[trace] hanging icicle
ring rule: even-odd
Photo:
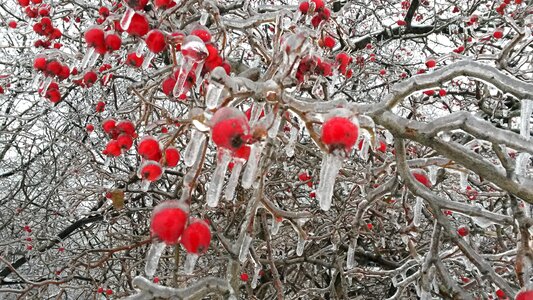
[[[271,229],[271,233],[272,235],[276,235],[278,233],[281,226],[281,224],[283,221],[284,220],[280,217],[277,217],[273,216],[272,221]]]
[[[250,188],[254,182],[256,178],[256,174],[261,155],[263,149],[263,145],[261,142],[257,142],[257,143],[251,146],[250,155],[245,168],[242,178],[242,187],[246,189]]]
[[[353,241],[349,243],[348,248],[346,260],[346,266],[347,270],[350,270],[354,268],[355,266],[355,244]]]
[[[206,197],[208,206],[212,207],[216,207],[218,203],[222,190],[223,185],[225,178],[225,174],[232,157],[230,151],[226,149],[221,149],[221,156],[214,171],[208,186],[207,191],[207,195]]]
[[[222,94],[224,87],[223,85],[218,82],[214,81],[211,81],[208,86],[207,89],[205,97],[205,102],[207,109],[212,109],[217,108],[220,97]]]
[[[193,273],[195,266],[199,257],[199,255],[192,253],[188,253],[186,257],[186,259],[184,263],[184,272],[189,275]]]
[[[466,172],[460,172],[460,190],[461,192],[465,192],[467,188],[468,184],[468,171],[464,171]]]
[[[285,150],[288,157],[292,157],[294,154],[295,146],[298,134],[299,131],[297,127],[293,125],[290,130],[290,133],[289,140],[286,146]]]
[[[205,140],[205,135],[201,132],[193,128],[191,130],[191,137],[183,153],[184,164],[189,167],[193,165],[200,154],[201,146]]]
[[[416,197],[416,201],[413,210],[414,215],[413,218],[413,224],[415,227],[419,227],[421,223],[422,213],[423,203],[423,199],[420,197]]]
[[[234,199],[234,196],[235,190],[238,184],[239,177],[243,167],[245,161],[241,159],[234,159],[234,163],[233,168],[231,171],[231,174],[226,186],[225,193],[225,199],[228,200]]]
[[[243,238],[239,253],[239,260],[241,263],[245,262],[249,253],[249,248],[253,239],[248,233],[246,233]]]
[[[149,250],[147,255],[145,268],[145,272],[148,277],[153,277],[157,269],[158,264],[161,256],[167,245],[163,242],[153,242]]]
[[[319,201],[321,209],[325,211],[330,209],[336,177],[343,163],[343,158],[332,153],[330,154],[325,154],[322,163],[320,173],[319,183],[316,192],[316,196]]]

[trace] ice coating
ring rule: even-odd
[[[179,74],[176,80],[176,84],[173,90],[173,94],[177,97],[183,94],[185,82],[189,73],[195,64],[197,69],[201,69],[203,65],[203,62],[208,55],[209,54],[204,42],[200,38],[196,36],[190,35],[185,38],[181,46],[182,62],[179,70]]]
[[[241,159],[235,159],[234,162],[233,168],[232,168],[230,177],[228,180],[225,191],[225,196],[226,200],[230,200],[234,198],[235,190],[238,184],[239,177],[243,167],[245,161]]]
[[[330,210],[334,187],[335,181],[339,171],[342,166],[343,162],[343,158],[340,156],[333,153],[328,153],[324,155],[321,166],[319,183],[316,192],[316,196],[319,201],[321,209],[325,211]]]
[[[253,239],[249,234],[245,234],[239,251],[239,260],[241,263],[245,262],[249,253],[249,248]]]
[[[298,135],[299,130],[298,129],[296,126],[292,126],[290,130],[290,133],[289,140],[285,148],[286,153],[288,157],[292,157],[294,154],[295,146]]]
[[[199,257],[199,255],[192,253],[188,253],[186,256],[186,258],[184,264],[184,272],[189,275],[193,273],[194,269]]]
[[[250,156],[246,165],[242,178],[242,185],[244,189],[249,189],[255,181],[256,177],[257,170],[261,155],[263,148],[263,143],[259,142],[251,146]]]
[[[207,191],[206,199],[208,206],[213,207],[217,207],[218,203],[222,190],[223,185],[225,178],[225,174],[232,157],[230,151],[222,148],[220,158],[214,171],[208,186]]]
[[[191,133],[191,137],[183,153],[184,164],[188,167],[191,167],[199,157],[202,145],[205,140],[205,135],[201,132],[192,128]]]
[[[413,212],[414,216],[413,217],[413,223],[415,227],[419,227],[421,222],[422,214],[423,203],[423,199],[419,197],[416,197],[415,206],[414,204]]]
[[[145,269],[145,272],[148,277],[153,277],[157,269],[158,264],[161,256],[163,252],[167,245],[163,242],[156,242],[151,244],[151,246],[147,254]]]

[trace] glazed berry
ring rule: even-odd
[[[173,147],[167,147],[169,148],[165,149],[164,166],[169,167],[175,167],[178,163],[180,159],[180,155],[179,150]]]
[[[152,218],[150,228],[153,235],[168,245],[173,245],[177,243],[184,230],[188,217],[188,209],[183,205],[176,201],[167,201],[155,206]]]
[[[149,160],[159,161],[160,160],[162,155],[159,143],[155,138],[151,137],[146,137],[141,140],[141,141],[138,146],[138,152],[144,159]]]
[[[358,130],[358,126],[348,119],[343,117],[333,117],[323,123],[321,138],[322,142],[328,147],[329,152],[332,152],[337,149],[343,149],[349,152],[355,144],[357,140],[359,134]]]
[[[180,242],[184,247],[188,253],[197,254],[202,254],[206,252],[209,246],[211,239],[211,233],[208,225],[204,221],[198,220],[194,220],[184,231]]]

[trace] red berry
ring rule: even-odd
[[[46,68],[47,62],[45,57],[36,57],[34,61],[34,65],[33,65],[36,70],[44,71]]]
[[[139,37],[143,36],[148,33],[149,29],[149,25],[147,20],[145,16],[138,13],[135,13],[131,20],[131,22],[129,28],[127,29],[127,33],[133,36],[137,36]]]
[[[94,131],[94,125],[90,124],[86,125],[86,130],[87,132],[91,132]]]
[[[397,20],[396,22],[398,26],[406,26],[407,24],[407,22],[403,20]]]
[[[127,134],[122,134],[118,136],[116,141],[121,149],[129,150],[132,146],[133,142],[133,140],[131,136]]]
[[[445,89],[440,89],[439,92],[439,96],[442,97],[446,96],[447,92]]]
[[[316,28],[317,28],[323,20],[321,16],[317,14],[318,15],[316,15],[311,19],[311,23],[315,29]]]
[[[234,158],[239,159],[241,159],[247,161],[249,157],[250,153],[250,149],[251,150],[249,145],[243,145],[243,146],[236,150],[233,154]]]
[[[103,154],[108,156],[117,157],[121,155],[121,148],[119,144],[116,140],[110,140],[107,144],[105,149],[102,152]]]
[[[162,87],[163,93],[169,97],[173,96],[172,95],[173,90],[176,83],[176,79],[173,77],[169,77],[162,82]]]
[[[436,61],[434,59],[430,59],[426,61],[425,64],[427,68],[434,68],[436,65]]]
[[[111,134],[111,133],[116,127],[116,121],[113,119],[107,119],[102,122],[102,128],[106,133]]]
[[[87,43],[90,47],[100,48],[105,46],[105,38],[104,31],[98,27],[94,27],[86,31],[84,36]]]
[[[184,247],[188,253],[198,254],[202,254],[206,252],[209,246],[211,239],[211,233],[209,227],[206,222],[199,220],[193,220],[189,225],[183,232],[180,242]]]
[[[97,111],[95,112],[103,112],[105,108],[105,103],[101,101],[99,101],[96,106],[95,110]]]
[[[64,252],[65,248],[63,247],[59,247],[58,250],[60,252]]]
[[[240,276],[241,281],[245,282],[249,280],[249,275],[246,273],[242,273]]]
[[[500,299],[502,299],[506,298],[506,295],[504,291],[500,289],[499,288],[496,292],[496,296]]]
[[[386,70],[385,69],[381,69],[379,73],[380,73],[381,77],[382,76],[386,75]]]
[[[188,217],[188,209],[182,203],[175,201],[167,201],[155,206],[150,226],[151,230],[151,233],[162,241],[169,245],[172,245],[177,243],[184,230]]]
[[[154,3],[154,5],[158,8],[160,8],[165,9],[170,7],[173,2],[172,0],[155,0]]]
[[[493,32],[493,37],[496,39],[501,39],[503,36],[503,31],[499,30],[497,30]]]
[[[109,16],[110,12],[108,8],[103,6],[99,8],[99,14],[103,17],[105,18]]]
[[[138,55],[134,52],[132,53],[130,53],[127,55],[126,64],[135,67],[139,67],[143,64],[144,58],[143,56],[136,56]]]
[[[160,160],[162,155],[159,143],[155,138],[149,136],[144,138],[143,138],[139,144],[137,150],[139,155],[141,155],[144,159],[149,160],[158,161]]]
[[[366,224],[366,225],[369,230],[372,230],[373,228],[373,224],[369,223]]]
[[[25,7],[29,5],[30,1],[31,0],[18,0],[19,5],[22,5],[20,6]]]
[[[104,289],[101,287],[100,286],[97,290],[97,293],[103,293]]]
[[[114,51],[116,51],[120,49],[122,40],[121,39],[119,35],[115,34],[107,34],[105,38],[105,42],[107,50],[111,52]]]
[[[211,35],[208,29],[207,28],[199,27],[200,28],[195,28],[195,29],[191,31],[191,35],[197,36],[198,37],[205,43],[207,43],[211,41]]]
[[[427,90],[423,92],[425,95],[429,96],[433,96],[435,93],[435,91],[433,90]]]
[[[135,126],[132,121],[127,120],[123,120],[123,121],[118,122],[116,126],[119,131],[128,135],[132,137],[135,137]]]
[[[156,181],[160,179],[163,173],[162,167],[159,163],[152,161],[146,161],[141,167],[139,171],[139,177],[144,180],[146,180],[150,182],[152,182]]]
[[[93,71],[89,71],[84,75],[83,80],[84,84],[88,87],[91,87],[97,80],[97,74]]]
[[[27,245],[26,248],[29,252],[30,251],[33,249],[33,246],[31,245]]]
[[[332,152],[337,149],[343,149],[349,152],[355,144],[357,140],[359,132],[358,131],[358,126],[348,119],[343,117],[333,117],[323,123],[322,130],[321,139],[323,143],[327,146],[330,152]]]
[[[319,11],[323,9],[325,7],[324,0],[311,0],[315,5],[315,11]]]
[[[378,148],[376,149],[379,151],[385,153],[387,149],[387,145],[384,141],[380,140],[380,142],[378,143],[380,143]]]
[[[324,47],[331,49],[333,49],[335,45],[335,40],[330,36],[326,36],[323,41]]]
[[[106,291],[106,295],[112,295],[113,293],[114,292],[110,289],[107,289]]]
[[[179,150],[173,147],[167,147],[169,148],[165,149],[165,157],[164,161],[165,161],[164,165],[167,167],[174,167],[178,164],[180,157],[180,155]]]
[[[432,186],[431,182],[426,174],[423,170],[415,170],[411,171],[411,173],[416,180],[422,184],[429,188]]]
[[[308,1],[304,1],[299,4],[299,8],[297,9],[299,9],[301,13],[306,14],[307,14],[308,10],[309,10],[309,6],[310,6]]]
[[[17,26],[17,22],[13,20],[11,21],[9,21],[8,26],[13,29],[15,29]]]
[[[156,29],[154,29],[148,33],[146,38],[145,40],[147,47],[151,52],[155,53],[159,53],[163,51],[166,47],[165,35],[160,31]]]
[[[61,73],[62,66],[61,63],[55,60],[54,60],[47,63],[45,73],[49,75],[57,75]]]
[[[227,107],[223,107],[216,112],[212,119],[212,138],[214,143],[219,147],[236,151],[245,143],[249,137],[250,128],[245,115],[240,111],[234,108]]]
[[[464,237],[468,235],[469,234],[469,230],[468,227],[464,226],[462,226],[457,229],[457,233],[462,237]]]
[[[158,284],[160,280],[159,277],[157,277],[157,276],[153,278],[153,282],[157,284],[157,282]]]
[[[533,290],[526,290],[528,291],[523,291],[517,294],[515,300],[532,300],[533,298]]]

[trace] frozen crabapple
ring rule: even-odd
[[[116,140],[120,148],[126,150],[126,151],[130,149],[131,148],[133,144],[133,140],[131,136],[127,134],[122,134],[118,136]]]
[[[242,273],[240,276],[240,280],[244,282],[247,282],[249,279],[249,275],[246,273]]]
[[[431,188],[432,185],[430,180],[425,171],[423,170],[418,169],[416,170],[412,170],[411,173],[414,178],[419,182],[425,186],[429,188]]]
[[[89,133],[94,131],[94,125],[92,124],[87,124],[86,127],[86,131],[89,132]]]
[[[516,296],[515,300],[529,300],[533,299],[533,290],[525,290],[520,292],[516,295]]]
[[[166,44],[166,39],[164,33],[159,30],[155,29],[149,32],[145,40],[147,47],[151,52],[155,53],[159,53],[163,51],[166,47],[167,43]]]
[[[138,68],[139,67],[141,67],[144,61],[144,57],[142,56],[137,55],[137,53],[133,52],[127,55],[126,61],[126,65],[127,65]]]
[[[139,155],[141,155],[144,159],[149,160],[158,161],[160,160],[162,155],[159,143],[154,137],[149,136],[145,137],[144,137],[138,145],[137,150]]]
[[[340,117],[334,116],[324,122],[322,127],[321,140],[327,147],[330,153],[338,149],[342,149],[349,152],[355,144],[357,140],[359,133],[358,125],[349,119],[345,117]]]
[[[178,243],[180,237],[181,237],[188,219],[188,208],[180,202],[173,200],[166,201],[159,204],[154,208],[150,226],[151,234],[156,237],[167,245],[174,245]]]
[[[122,133],[129,135],[132,137],[135,137],[136,135],[135,130],[135,126],[132,121],[126,120],[122,120],[116,124],[116,128]]]
[[[183,232],[180,242],[188,253],[200,255],[206,252],[209,246],[211,239],[211,233],[209,227],[207,223],[203,221],[198,219],[194,219],[187,227]]]
[[[469,230],[468,227],[464,226],[462,226],[457,229],[457,231],[458,235],[462,237],[464,237],[468,235],[469,234]]]
[[[238,109],[230,107],[223,107],[217,111],[211,120],[212,136],[213,142],[219,147],[235,151],[237,150],[246,143],[250,136],[250,128],[245,115]]]
[[[122,41],[119,35],[117,34],[107,34],[105,37],[105,41],[106,49],[110,52],[116,51],[120,49],[122,42]]]
[[[163,173],[163,170],[160,164],[154,161],[146,161],[146,162],[142,164],[140,168],[139,167],[138,177],[142,179],[143,181],[152,182],[156,181],[160,179]]]
[[[96,112],[103,112],[105,108],[105,103],[103,101],[99,101],[96,106],[95,109]]]
[[[174,147],[169,147],[165,149],[164,161],[163,165],[166,167],[170,167],[171,168],[177,166],[178,163],[180,159],[180,154],[178,150]]]
[[[135,13],[132,18],[131,21],[130,25],[126,31],[129,35],[135,36],[137,37],[141,37],[147,34],[150,28],[147,18],[143,15],[139,13]]]
[[[111,134],[112,132],[116,127],[116,121],[113,119],[107,119],[102,122],[102,128],[107,134]]]
[[[428,59],[425,63],[426,67],[429,68],[434,68],[436,65],[436,60],[432,59]]]
[[[198,37],[205,43],[209,43],[211,40],[211,34],[208,29],[208,28],[202,25],[196,25],[193,29],[190,34]]]
[[[93,86],[93,85],[97,80],[97,75],[94,71],[90,71],[86,73],[83,78],[83,83],[84,81],[85,86],[89,87]]]
[[[119,144],[116,140],[110,140],[107,144],[105,148],[102,152],[104,155],[112,157],[117,157],[121,155],[121,148]]]

